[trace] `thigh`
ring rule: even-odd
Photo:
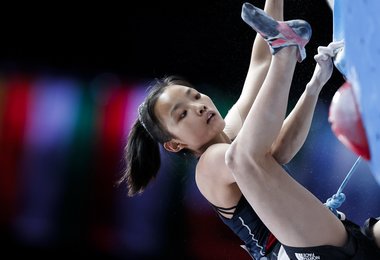
[[[290,246],[299,247],[305,247],[325,245],[340,246],[344,245],[347,240],[347,234],[343,225],[339,219],[328,209],[310,192],[297,182],[275,161],[273,157],[269,156],[259,164],[250,160],[244,161],[239,161],[239,167],[233,170],[234,175],[238,185],[247,200],[267,227],[278,239],[282,243]]]
[[[346,229],[348,235],[348,239],[344,246],[340,247],[330,246],[308,247],[304,248],[291,247],[284,245],[283,246],[288,256],[292,259],[316,259],[337,260],[344,259],[361,260],[380,259],[380,250],[361,232],[360,227],[351,221],[345,220],[343,222]]]

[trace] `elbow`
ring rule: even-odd
[[[234,171],[236,168],[238,164],[237,162],[238,160],[237,158],[239,157],[238,153],[239,149],[237,149],[238,144],[237,146],[236,142],[233,142],[229,147],[226,152],[225,155],[225,163],[230,170]]]
[[[281,165],[289,163],[291,161],[292,157],[288,156],[283,156],[273,155],[274,159],[278,162],[277,163]]]
[[[275,160],[281,165],[289,163],[294,157],[295,154],[291,152],[291,149],[276,149],[272,151],[272,155]]]

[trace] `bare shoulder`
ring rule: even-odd
[[[196,182],[200,189],[206,185],[210,185],[210,183],[223,185],[227,185],[235,181],[233,177],[225,163],[225,154],[230,144],[221,143],[219,144],[215,144],[209,147],[203,154],[200,158],[196,167]]]
[[[225,154],[230,144],[222,143],[220,144],[215,144],[209,147],[203,154],[199,160],[196,169],[195,179],[198,188],[201,193],[207,200],[215,205],[218,205],[224,207],[229,207],[236,204],[241,197],[241,193],[231,172],[225,163]]]
[[[196,168],[197,173],[198,172],[203,174],[201,175],[213,175],[214,172],[218,172],[219,168],[226,164],[225,163],[225,154],[229,146],[229,144],[222,143],[220,144],[215,144],[211,146],[204,152],[200,158]]]

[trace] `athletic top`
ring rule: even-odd
[[[237,205],[230,208],[226,208],[218,207],[212,204],[211,204],[218,214],[221,219],[245,244],[243,247],[254,259],[260,259],[265,256],[268,259],[277,259],[277,254],[280,249],[281,244],[263,223],[246,199],[243,194]],[[288,165],[281,165],[284,170],[289,174],[291,174],[287,166]],[[228,215],[232,215],[232,218],[227,218],[220,214],[221,213]]]
[[[246,249],[249,254],[255,259],[259,259],[265,256],[269,259],[271,259],[270,255],[273,251],[273,249],[279,242],[271,233],[257,215],[256,213],[247,201],[243,195],[242,196],[238,203],[235,207],[227,208],[222,208],[211,204],[218,214],[221,219],[244,243],[242,247]],[[220,214],[220,213],[233,215],[231,219],[227,218]],[[231,211],[235,209],[233,213]]]

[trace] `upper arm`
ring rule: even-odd
[[[242,127],[246,117],[254,102],[264,80],[268,70],[270,62],[270,61],[255,62],[251,64],[247,74],[241,94],[236,102],[228,112],[225,118],[226,126],[224,132],[229,136],[231,140],[235,138]]]
[[[215,144],[208,148],[206,152],[202,156],[197,165],[197,175],[200,174],[208,179],[210,179],[214,182],[217,182],[222,185],[228,185],[236,182],[230,170],[227,166],[225,162],[225,154],[230,144]]]

